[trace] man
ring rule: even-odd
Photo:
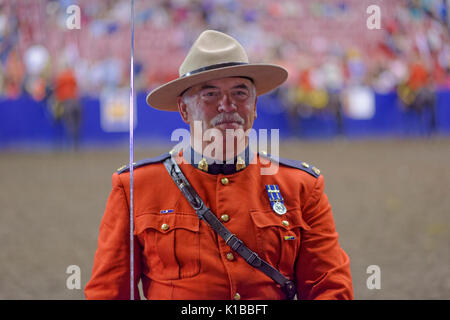
[[[191,147],[137,163],[134,172],[134,259],[134,282],[142,281],[143,293],[147,299],[287,299],[286,290],[265,273],[249,264],[250,258],[245,258],[236,251],[203,220],[199,219],[191,204],[180,191],[165,166],[168,160],[175,159],[189,183],[217,219],[252,251],[272,267],[272,275],[276,273],[295,283],[297,299],[353,299],[349,258],[339,245],[330,206],[324,191],[324,181],[318,169],[303,162],[275,159],[265,153],[254,153],[248,146],[248,137],[237,135],[227,144],[227,130],[250,130],[256,117],[256,101],[258,96],[275,88],[286,80],[288,74],[282,67],[266,64],[250,64],[244,50],[238,42],[230,36],[214,31],[206,31],[196,40],[179,70],[180,77],[152,91],[147,98],[148,105],[161,110],[178,111],[191,130]],[[113,186],[102,221],[92,277],[85,289],[87,299],[130,299],[129,239],[129,173],[126,167],[113,174],[112,181]],[[209,130],[223,134],[223,138],[214,151],[207,149],[212,145],[198,132]],[[279,168],[270,174],[261,174],[262,169],[272,166],[275,161]],[[135,288],[135,297],[140,296]]]

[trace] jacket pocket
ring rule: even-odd
[[[192,277],[198,274],[200,270],[200,249],[199,220],[197,216],[180,213],[160,214],[162,213],[151,212],[142,214],[136,217],[135,228],[135,233],[138,237],[143,249],[142,258],[143,268],[143,272],[148,274],[151,279],[158,280],[174,280]]]
[[[286,276],[292,278],[294,271],[294,267],[298,254],[303,230],[311,230],[310,226],[302,219],[300,208],[288,209],[286,214],[280,216],[271,210],[264,211],[258,210],[250,210],[250,214],[255,226],[256,232],[259,255]]]

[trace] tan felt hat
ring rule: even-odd
[[[178,78],[156,88],[149,93],[146,100],[149,105],[156,109],[167,111],[178,111],[177,104],[177,97],[182,94],[185,90],[195,85],[211,80],[228,77],[244,77],[251,78],[256,88],[256,92],[258,96],[274,89],[280,85],[287,79],[288,73],[283,67],[277,65],[260,63],[256,64],[249,63],[247,55],[240,43],[230,36],[220,32],[212,30],[208,30],[203,32],[193,44],[186,57],[179,69],[179,78]]]

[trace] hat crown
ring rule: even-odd
[[[202,33],[193,44],[179,69],[179,73],[180,77],[189,72],[206,67],[218,64],[228,63],[232,62],[247,63],[249,62],[246,52],[239,42],[230,36],[220,32],[212,30],[207,30]]]

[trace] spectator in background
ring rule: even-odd
[[[298,86],[294,83],[284,87],[280,88],[278,92],[284,107],[287,113],[288,123],[290,132],[292,133],[294,137],[300,137],[301,133],[301,129],[300,108],[299,102],[297,98],[298,96]]]
[[[4,72],[2,64],[0,64],[0,99],[2,96],[3,89],[4,81]]]
[[[36,101],[41,101],[46,97],[48,84],[50,76],[50,56],[46,47],[42,45],[33,45],[26,50],[24,56],[24,60],[26,72],[24,79],[24,90]]]
[[[327,107],[328,111],[333,114],[336,122],[337,132],[338,135],[342,135],[344,133],[342,113],[341,98],[340,98],[344,83],[344,71],[342,66],[340,63],[338,58],[330,55],[327,62],[322,66],[328,98],[328,102]]]
[[[80,103],[78,99],[78,85],[73,71],[69,68],[64,68],[64,70],[55,77],[54,94],[55,101],[53,111],[53,113],[55,120],[62,120],[68,132],[73,147],[77,150],[79,143],[81,119],[82,115]]]
[[[422,119],[422,121],[429,121],[428,126],[428,133],[433,133],[436,131],[435,96],[435,90],[433,80],[430,73],[423,62],[416,53],[415,59],[409,66],[409,74],[405,82],[398,86],[398,91],[399,97],[407,111],[416,112]]]
[[[6,62],[4,78],[4,83],[3,87],[4,93],[7,98],[14,99],[18,98],[22,92],[23,81],[24,77],[24,66],[16,50],[13,50],[9,55]]]

